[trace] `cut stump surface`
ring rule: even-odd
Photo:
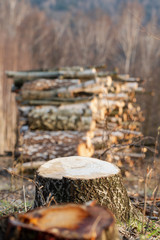
[[[11,217],[9,222],[7,239],[18,240],[29,240],[42,239],[46,240],[61,239],[94,239],[113,240],[117,240],[118,236],[117,232],[115,228],[115,221],[113,216],[111,212],[107,209],[97,206],[76,205],[68,204],[70,205],[65,205],[46,208],[42,208],[36,209],[25,214],[19,215],[17,219]]]

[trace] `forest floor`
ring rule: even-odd
[[[13,167],[14,163],[13,159],[11,158],[5,157],[1,157],[0,160],[0,167],[1,165],[0,172],[0,216],[7,215],[16,212],[20,213],[31,208],[33,204],[35,188],[33,179],[34,175],[28,177],[27,175],[25,176],[22,174],[15,175],[11,174],[7,171],[8,169]]]
[[[159,184],[160,168],[159,159],[157,158],[149,157],[139,162],[135,162],[134,166],[128,166],[128,163],[123,162],[123,172],[124,184],[128,192],[128,194],[133,204],[143,213],[145,213],[149,220],[149,224],[147,228],[142,224],[137,229],[128,225],[119,226],[119,230],[122,236],[122,239],[128,240],[135,239],[160,239],[160,188]],[[8,173],[7,169],[11,168],[15,163],[13,159],[8,157],[0,157],[0,215],[1,217],[15,213],[19,213],[24,212],[32,208],[34,199],[35,186],[34,181],[34,173],[20,174],[12,174]]]

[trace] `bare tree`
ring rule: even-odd
[[[121,68],[125,73],[129,73],[131,69],[131,65],[135,63],[136,54],[138,42],[139,42],[140,30],[141,25],[142,21],[143,11],[141,5],[140,6],[137,2],[135,3],[128,3],[126,7],[123,9],[122,14],[119,19],[119,23],[117,27],[117,33],[118,31],[117,37],[118,43],[118,47],[121,53],[121,62],[122,60]]]
[[[89,15],[88,16],[81,12],[76,14],[76,21],[75,18],[71,18],[72,25],[70,33],[71,33],[72,37],[70,37],[71,41],[71,49],[72,53],[70,51],[70,55],[72,54],[72,62],[74,58],[74,63],[84,65],[92,65],[106,63],[106,60],[109,55],[112,48],[113,43],[112,39],[113,40],[111,32],[112,31],[111,26],[112,24],[110,19],[104,14],[100,11],[96,10],[93,15],[93,13]]]
[[[159,118],[160,120],[160,101],[159,90],[160,92],[159,83],[159,70],[160,54],[160,50],[159,43],[160,45],[160,40],[158,32],[159,32],[157,19],[154,15],[151,20],[146,26],[141,28],[141,35],[139,45],[139,63],[138,60],[136,65],[135,63],[135,67],[140,74],[146,79],[145,83],[145,87],[149,94],[147,94],[141,98],[142,106],[144,110],[145,118],[146,119],[143,125],[145,135],[151,135],[156,136],[157,134],[157,128],[159,127],[160,123]]]
[[[151,20],[146,26],[141,28],[141,34],[139,42],[140,48],[140,53],[139,53],[141,57],[140,56],[141,62],[141,75],[142,73],[144,77],[151,77],[153,73],[158,66],[159,65],[160,51],[159,45],[160,43],[160,37],[159,39],[155,36],[158,36],[157,32],[158,30],[158,24],[157,20],[155,16],[153,16]]]

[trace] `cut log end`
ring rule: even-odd
[[[88,144],[84,143],[80,143],[77,148],[77,152],[79,156],[83,156],[90,157],[94,154],[94,149],[93,145],[89,144],[91,145],[89,147]]]
[[[67,157],[54,159],[45,163],[39,168],[38,173],[41,176],[46,178],[61,179],[65,177],[65,178],[74,179],[92,179],[106,177],[112,176],[117,174],[120,172],[119,168],[112,164],[107,162],[102,161],[97,159],[84,157],[76,156],[70,156],[72,157]]]
[[[23,239],[23,240],[38,239],[39,235],[43,236],[43,239],[91,239],[100,239],[105,235],[105,240],[113,240],[117,239],[117,232],[115,228],[115,221],[113,216],[111,212],[107,209],[97,206],[75,205],[65,205],[34,210],[27,213],[19,216],[18,219],[10,218],[9,232],[12,236],[12,239],[16,240]],[[7,237],[10,239],[10,236]]]

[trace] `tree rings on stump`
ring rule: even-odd
[[[119,168],[112,164],[98,159],[76,156],[68,157],[54,159],[45,163],[46,164],[41,165],[37,173],[36,180],[35,207],[42,206],[49,202],[52,204],[59,203],[74,203],[81,204],[89,201],[94,200],[100,205],[108,207],[113,213],[117,219],[127,221],[130,217],[132,207],[125,188],[122,183],[122,179]]]
[[[30,240],[41,239],[45,240],[62,239],[88,239],[118,240],[117,232],[115,228],[115,223],[114,218],[111,212],[107,209],[97,206],[76,205],[68,204],[70,205],[65,205],[46,208],[42,208],[36,209],[25,214],[18,216],[18,219],[11,217],[9,222],[7,239],[11,240]]]

